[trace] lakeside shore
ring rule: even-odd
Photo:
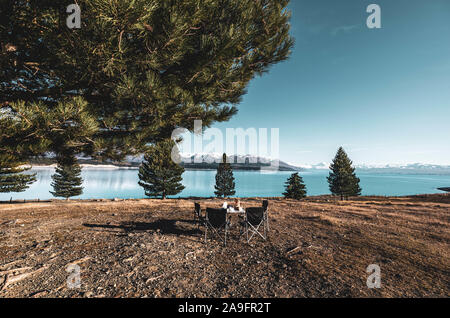
[[[0,204],[48,203],[84,203],[107,202],[136,202],[148,200],[164,203],[170,200],[193,201],[215,200],[230,201],[230,198],[217,198],[213,196],[192,196],[188,197],[176,197],[168,198],[164,200],[156,198],[150,198],[146,197],[138,198],[103,198],[81,199],[68,199],[70,200],[56,198],[48,199],[21,199],[0,201]],[[385,200],[391,198],[395,199],[416,200],[429,200],[433,201],[437,198],[438,202],[450,201],[450,193],[433,193],[431,194],[422,194],[395,196],[386,196],[374,195],[355,197],[350,198],[350,201],[381,200]],[[318,201],[323,202],[346,202],[339,199],[339,197],[328,194],[321,195],[314,195],[308,196],[299,202],[311,202]],[[281,196],[276,196],[272,197],[239,197],[240,200],[284,200],[285,198]]]
[[[80,164],[81,168],[84,169],[96,169],[115,170],[138,170],[139,166],[116,165],[111,164]],[[35,170],[44,169],[55,169],[57,165],[56,164],[38,165],[31,165],[31,168]]]

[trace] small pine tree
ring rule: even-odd
[[[219,164],[215,178],[216,181],[215,188],[216,191],[214,192],[217,197],[227,197],[231,196],[235,194],[235,185],[233,173],[230,163],[227,162],[226,154],[224,152],[223,156],[222,163]]]
[[[0,192],[6,193],[13,192],[22,192],[26,190],[32,183],[36,181],[36,174],[23,174],[23,172],[28,170],[31,168],[20,166],[24,163],[16,161],[14,157],[9,155],[3,154],[0,157]]]
[[[145,191],[145,195],[151,197],[160,197],[165,200],[168,195],[175,195],[181,192],[185,187],[181,184],[184,168],[173,161],[171,156],[173,147],[176,145],[172,140],[164,140],[150,147],[144,155],[144,159],[139,170],[139,185],[143,187]]]
[[[282,194],[286,197],[284,198],[289,198],[299,200],[305,198],[307,193],[306,187],[301,176],[297,173],[293,173],[288,179],[286,183],[286,189],[284,193]]]
[[[54,190],[49,192],[56,197],[64,197],[67,201],[70,197],[82,195],[83,191],[81,173],[81,168],[77,161],[76,157],[71,153],[66,153],[57,156],[57,162],[56,173],[52,177],[53,182],[51,184]]]
[[[356,176],[354,167],[352,167],[352,161],[351,161],[342,147],[341,146],[338,150],[336,155],[330,167],[330,172],[327,178],[329,185],[330,192],[334,195],[339,195],[341,199],[348,198],[348,196],[359,196],[361,193],[361,189],[359,185],[360,179]]]

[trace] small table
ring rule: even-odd
[[[238,209],[240,210],[236,210],[233,208],[228,208],[227,210],[227,214],[244,214],[245,212],[246,211],[242,208]]]
[[[227,208],[227,216],[229,223],[229,227],[233,227],[233,223],[231,221],[232,216],[234,215],[238,215],[238,216],[242,221],[242,217],[241,216],[245,214],[245,210],[242,208],[238,209],[240,210],[236,210],[233,208]]]

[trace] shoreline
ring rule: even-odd
[[[80,164],[81,168],[85,170],[139,170],[139,166],[133,166],[105,164]],[[234,167],[232,171],[246,171],[266,173],[279,172],[296,172],[293,170],[282,170],[248,169],[238,168]],[[49,170],[57,168],[57,163],[49,165],[25,165],[25,167],[30,167],[34,170]],[[184,167],[185,171],[217,171],[213,168],[196,168]]]
[[[334,202],[338,203],[353,202],[371,200],[377,201],[390,199],[397,200],[408,200],[415,199],[419,200],[428,199],[440,199],[448,197],[450,202],[450,193],[432,193],[430,194],[421,194],[398,196],[392,196],[370,195],[349,198],[349,200],[342,200],[338,197],[333,196],[329,194],[310,196],[300,200],[287,199],[281,196],[271,197],[237,197],[241,200],[268,200],[292,202]],[[101,198],[79,199],[72,199],[68,200],[62,199],[28,199],[4,200],[0,200],[0,205],[9,204],[45,203],[85,203],[108,202],[132,202],[147,201],[164,203],[174,201],[205,201],[212,200],[231,201],[234,197],[229,198],[203,197],[193,197],[178,197],[162,199],[145,197],[141,198]]]
[[[99,169],[100,170],[138,170],[140,166],[124,166],[108,164],[103,164],[99,165],[93,164],[80,164],[80,165],[82,169],[91,170]],[[55,163],[56,164],[46,165],[31,165],[31,169],[38,170],[48,170],[56,168],[57,164]]]

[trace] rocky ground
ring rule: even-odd
[[[194,200],[180,199],[172,200],[83,201],[0,204],[0,297],[415,297],[450,297],[450,195],[429,195],[400,198],[365,197],[343,202],[336,201],[330,197],[312,197],[302,202],[277,198],[270,199],[270,230],[267,242],[257,238],[248,245],[240,235],[238,227],[234,225],[226,249],[218,240],[210,240],[206,246],[203,241],[203,229],[192,222]],[[378,264],[381,270],[381,289],[369,289],[366,284],[367,276],[366,269],[369,264]],[[79,265],[81,279],[79,288],[68,288],[68,282],[70,265]],[[197,200],[203,207],[219,207],[223,201],[214,199]],[[261,205],[261,199],[243,199],[244,207]]]

